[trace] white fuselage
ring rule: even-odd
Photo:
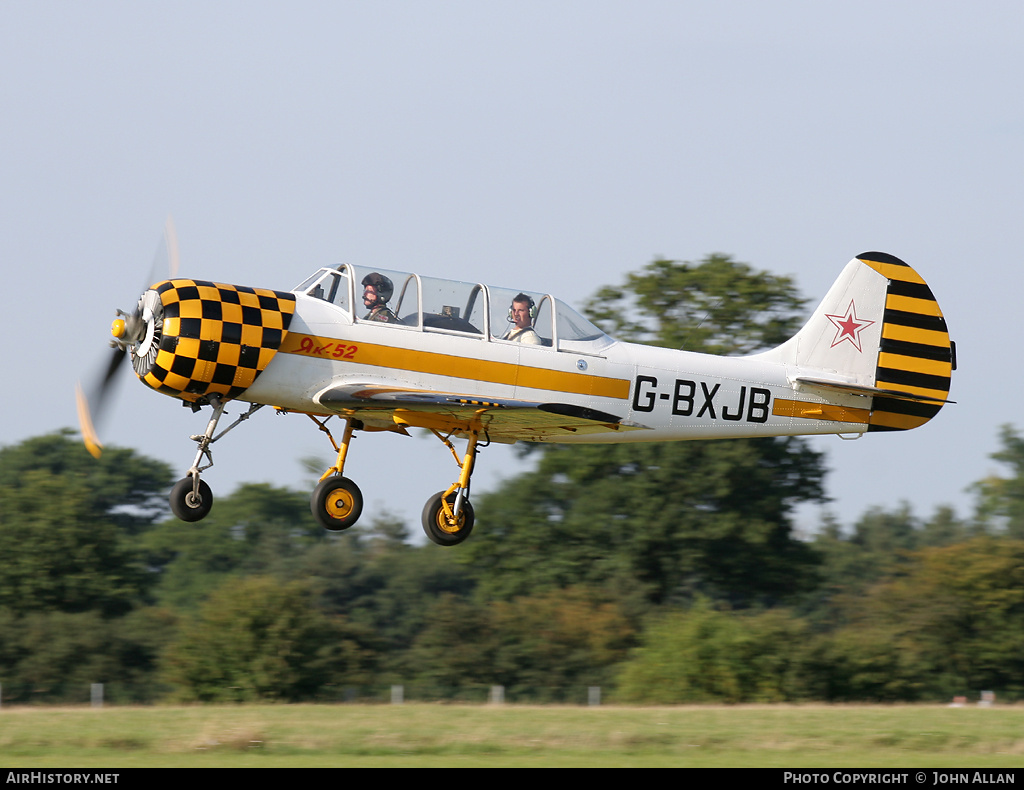
[[[268,367],[240,399],[313,414],[337,413],[319,403],[317,395],[340,381],[489,398],[578,405],[617,416],[650,429],[565,436],[557,440],[567,442],[654,441],[822,433],[860,434],[868,425],[849,418],[861,411],[865,399],[854,395],[800,392],[791,380],[801,372],[789,366],[752,357],[722,357],[608,340],[598,348],[533,346],[500,340],[487,333],[477,335],[358,321],[328,302],[299,294],[288,337]],[[841,420],[823,418],[845,414]],[[827,404],[834,414],[820,410]]]

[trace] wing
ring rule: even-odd
[[[613,433],[649,428],[614,415],[569,403],[546,403],[506,399],[484,399],[479,396],[411,389],[372,383],[333,384],[315,398],[325,408],[358,420],[370,427],[386,429],[409,426],[458,433],[480,430],[492,441],[511,443],[517,441],[557,441],[559,437],[584,434]]]

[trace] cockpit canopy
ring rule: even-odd
[[[512,326],[511,310],[513,300],[524,295],[530,300],[534,328],[543,346],[565,351],[597,353],[614,340],[565,303],[548,294],[429,277],[403,272],[344,264],[332,269],[321,269],[298,286],[294,291],[334,304],[350,321],[368,321],[369,309],[363,302],[363,280],[370,274],[382,275],[390,281],[393,291],[386,305],[398,318],[398,322],[379,325],[397,329],[444,333],[496,342],[511,342],[505,339]]]

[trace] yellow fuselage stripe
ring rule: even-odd
[[[778,416],[852,423],[868,423],[870,412],[866,409],[851,407],[847,407],[777,398],[773,404],[773,415]]]
[[[347,345],[335,338],[321,337],[289,332],[284,339],[280,348],[281,352],[392,369],[441,375],[505,385],[601,397],[624,399],[629,398],[630,380],[609,378],[580,373],[557,371],[508,363],[360,342]],[[342,355],[317,353],[318,349],[337,347],[340,343],[347,349]]]
[[[776,398],[773,404],[773,415],[794,418],[824,420],[847,423],[867,424],[906,430],[923,425],[930,417],[917,416],[851,407],[846,407]]]

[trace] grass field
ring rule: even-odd
[[[645,767],[910,768],[914,767],[999,768],[1024,766],[1024,707],[956,708],[933,706],[806,706],[564,707],[406,704],[402,705],[299,705],[102,708],[0,708],[0,768],[271,767]]]

